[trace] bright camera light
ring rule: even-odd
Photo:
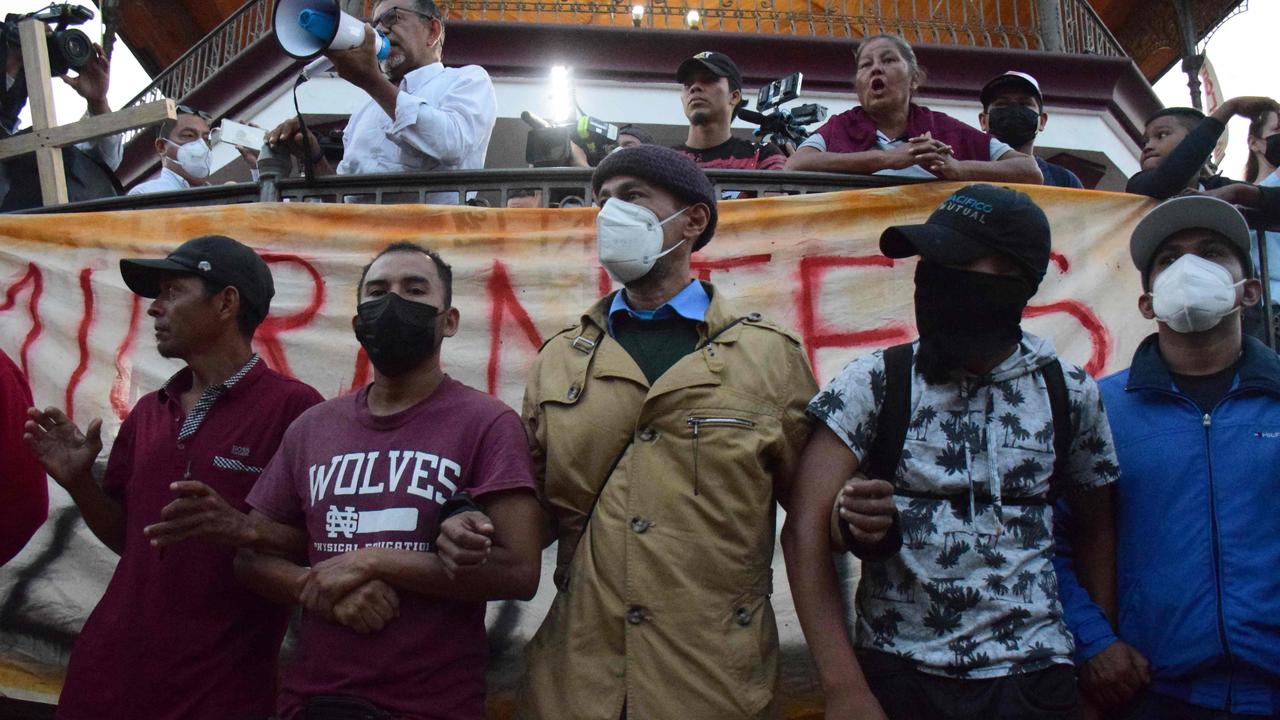
[[[572,81],[570,68],[562,65],[556,65],[550,69],[550,86],[549,91],[550,105],[549,120],[555,123],[567,122],[572,118],[574,109]]]

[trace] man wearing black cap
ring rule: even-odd
[[[654,139],[651,133],[638,125],[628,124],[620,127],[618,131],[618,136],[617,147],[622,148],[645,144],[654,144]]]
[[[1129,368],[1101,381],[1122,471],[1117,492],[1117,574],[1119,615],[1113,622],[1080,591],[1067,554],[1057,559],[1067,619],[1083,659],[1082,690],[1111,717],[1151,720],[1280,717],[1280,521],[1274,504],[1280,489],[1280,395],[1280,358],[1260,341],[1242,334],[1240,310],[1257,303],[1262,294],[1249,257],[1250,232],[1239,210],[1216,198],[1185,196],[1169,200],[1148,213],[1133,231],[1130,256],[1143,279],[1138,307],[1144,318],[1157,321],[1157,332],[1140,343]]]
[[[1026,73],[1011,70],[989,81],[981,91],[980,98],[983,110],[979,115],[979,122],[982,129],[1019,152],[1034,157],[1042,172],[1045,185],[1082,189],[1083,185],[1077,176],[1068,169],[1035,155],[1034,144],[1036,136],[1043,130],[1048,119],[1039,85],[1034,77]]]
[[[681,96],[684,112],[690,123],[686,143],[675,148],[691,158],[699,167],[710,168],[781,170],[787,158],[778,147],[770,143],[757,143],[732,136],[730,125],[742,100],[742,76],[735,63],[726,54],[708,51],[700,53],[682,62],[677,71],[677,79],[683,87]]]
[[[593,174],[600,263],[625,288],[600,299],[571,327],[551,338],[539,353],[525,396],[524,415],[538,472],[539,492],[559,544],[555,580],[558,591],[546,619],[527,648],[528,671],[518,699],[518,717],[530,719],[707,718],[723,719],[771,717],[777,713],[778,637],[770,599],[776,497],[786,503],[791,472],[810,429],[803,408],[817,388],[797,336],[754,313],[735,309],[719,288],[690,278],[690,255],[712,240],[717,218],[715,189],[700,168],[674,150],[648,144],[611,153]],[[446,521],[440,546],[483,547],[483,537],[454,532]]]
[[[1053,565],[1052,500],[1061,494],[1073,510],[1076,549],[1083,583],[1099,606],[1114,610],[1114,537],[1109,492],[1118,471],[1096,383],[1081,369],[1058,358],[1049,342],[1021,331],[1021,314],[1044,276],[1050,255],[1050,229],[1045,215],[1026,195],[1006,188],[973,184],[954,193],[921,225],[890,227],[880,238],[881,251],[893,258],[920,256],[914,276],[918,342],[871,353],[851,363],[813,399],[808,412],[820,423],[803,455],[782,539],[797,612],[827,693],[829,717],[850,717],[873,696],[889,718],[1071,718],[1078,708],[1071,639],[1063,621]],[[862,558],[854,643],[844,631],[841,597],[830,552],[833,544]]]
[[[255,329],[267,315],[274,290],[270,270],[252,249],[228,237],[209,236],[187,241],[163,260],[121,260],[121,273],[129,289],[149,299],[159,354],[188,364],[157,391],[142,397],[120,427],[100,486],[90,472],[101,447],[101,419],[94,419],[83,434],[60,409],[30,410],[25,438],[50,475],[71,494],[93,534],[121,557],[110,584],[76,640],[59,704],[59,718],[189,718],[268,717],[272,711],[276,660],[288,613],[237,584],[233,571],[234,547],[202,537],[161,549],[149,531],[195,509],[230,504],[245,512],[245,498],[294,418],[322,399],[311,387],[271,371],[249,345]],[[169,527],[168,540],[181,540],[189,528]],[[273,537],[248,537],[245,542],[273,543]]]

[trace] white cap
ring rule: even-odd
[[[1019,71],[1009,70],[989,81],[983,88],[980,95],[980,102],[985,110],[996,94],[997,89],[1006,84],[1018,84],[1028,86],[1043,108],[1043,99],[1039,85],[1036,79],[1029,74]]]

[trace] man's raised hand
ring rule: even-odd
[[[91,478],[90,472],[94,461],[102,450],[101,431],[102,419],[93,419],[84,433],[57,407],[49,407],[42,411],[36,408],[28,409],[28,418],[24,428],[24,439],[35,456],[45,467],[50,476],[63,487]]]

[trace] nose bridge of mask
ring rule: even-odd
[[[1200,285],[1211,283],[1220,284],[1224,289],[1237,287],[1245,281],[1234,283],[1228,270],[1220,265],[1192,253],[1186,253],[1176,260],[1153,282],[1153,292],[1158,292],[1160,287],[1167,288],[1190,281]]]
[[[620,211],[629,219],[636,221],[635,224],[650,225],[661,227],[687,211],[688,207],[683,208],[664,219],[659,219],[655,212],[644,206],[617,198],[610,198],[600,212],[604,213],[605,208],[611,209],[607,216],[612,219]]]
[[[202,138],[197,138],[184,143],[180,143],[164,137],[164,142],[172,145],[179,150],[190,145],[203,144],[208,148],[208,143]]]

